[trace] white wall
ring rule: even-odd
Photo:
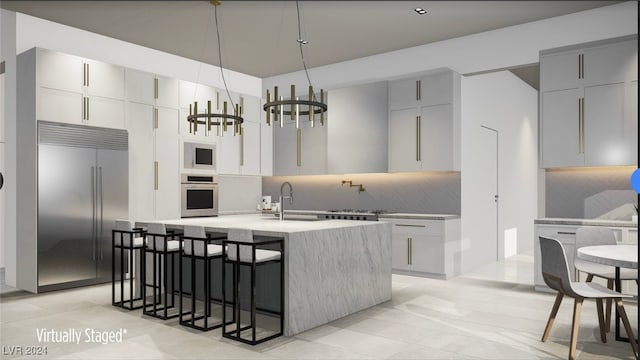
[[[218,180],[219,182],[219,214],[228,214],[251,211],[255,211],[257,204],[261,202],[262,192],[262,178],[258,176],[244,176],[220,175]]]
[[[0,61],[5,61],[4,88],[4,102],[2,107],[4,126],[0,128],[4,133],[4,168],[5,184],[2,190],[4,201],[4,208],[1,215],[3,219],[0,223],[0,243],[2,243],[0,250],[0,257],[5,259],[0,267],[5,267],[5,281],[8,285],[15,286],[16,282],[16,217],[15,213],[16,201],[15,175],[16,165],[16,128],[15,124],[16,112],[16,14],[0,8]]]
[[[461,74],[465,74],[539,62],[539,50],[637,33],[638,26],[637,15],[637,1],[627,2],[552,18],[419,46],[310,69],[311,80],[316,88],[330,89],[393,78],[408,77],[413,74],[442,67],[448,67]],[[307,81],[303,71],[263,79],[263,89],[271,88],[275,85],[295,84],[302,87]],[[313,63],[313,58],[306,60]]]
[[[533,248],[533,222],[537,215],[537,184],[538,180],[537,141],[537,124],[538,112],[537,91],[508,71],[491,73],[462,78],[462,159],[461,198],[462,236],[463,240],[462,271],[467,272],[477,267],[495,260],[495,253],[483,253],[483,249],[489,248],[494,239],[478,231],[486,219],[483,209],[479,208],[476,201],[470,201],[476,194],[475,184],[490,175],[476,161],[484,150],[479,139],[482,125],[498,130],[498,191],[500,196],[498,222],[499,244],[504,244],[506,235],[506,250],[512,245],[519,252]],[[508,242],[513,235],[517,235],[517,246]]]

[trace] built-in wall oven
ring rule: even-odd
[[[181,186],[182,190],[181,197],[181,218],[192,217],[199,217],[218,216],[218,181],[217,176],[189,174],[183,174],[181,177]]]

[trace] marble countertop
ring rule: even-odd
[[[272,215],[254,214],[245,214],[241,215],[225,215],[217,217],[204,217],[162,220],[144,221],[136,221],[136,226],[143,226],[151,222],[161,222],[172,228],[181,228],[185,225],[197,225],[204,226],[207,231],[218,232],[226,232],[231,228],[240,228],[253,230],[255,234],[259,235],[276,236],[283,236],[290,233],[316,231],[373,225],[380,223],[373,221],[337,220],[314,220],[294,219],[281,221],[276,217]]]
[[[378,215],[379,219],[407,219],[430,220],[441,220],[458,219],[461,217],[458,215],[444,214],[432,214],[410,213],[385,213]],[[334,213],[329,211],[315,210],[291,210],[285,209],[285,216],[289,215],[310,216],[331,214]],[[262,213],[265,214],[278,214],[278,212],[270,210],[263,210]]]
[[[535,219],[534,224],[562,225],[575,225],[580,226],[584,225],[591,226],[599,226],[622,227],[629,227],[633,228],[637,227],[637,223],[630,221],[616,220],[594,219],[587,219],[565,218],[542,218],[540,219]]]

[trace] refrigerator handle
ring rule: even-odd
[[[92,240],[91,238],[92,244],[92,260],[95,261],[96,259],[96,228],[95,230],[96,224],[96,202],[95,179],[95,167],[91,166],[91,188],[92,210]]]
[[[101,165],[98,169],[99,192],[100,215],[99,222],[99,230],[97,238],[101,239],[100,240],[100,260],[103,260],[104,247],[103,240],[103,182],[102,169]]]

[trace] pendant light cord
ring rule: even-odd
[[[220,34],[218,22],[217,7],[215,4],[214,8],[214,12],[216,28],[218,51],[219,63],[220,71],[224,86],[228,97],[235,112],[235,104],[230,94],[226,81],[223,70],[222,62],[221,47]]]
[[[301,22],[300,17],[299,2],[300,1],[296,0],[297,19],[298,31],[298,40],[301,57],[302,62],[309,86],[312,87],[311,81],[309,75],[304,56],[303,47],[303,40],[301,32]],[[313,100],[315,101],[316,97],[314,92],[313,95]]]

